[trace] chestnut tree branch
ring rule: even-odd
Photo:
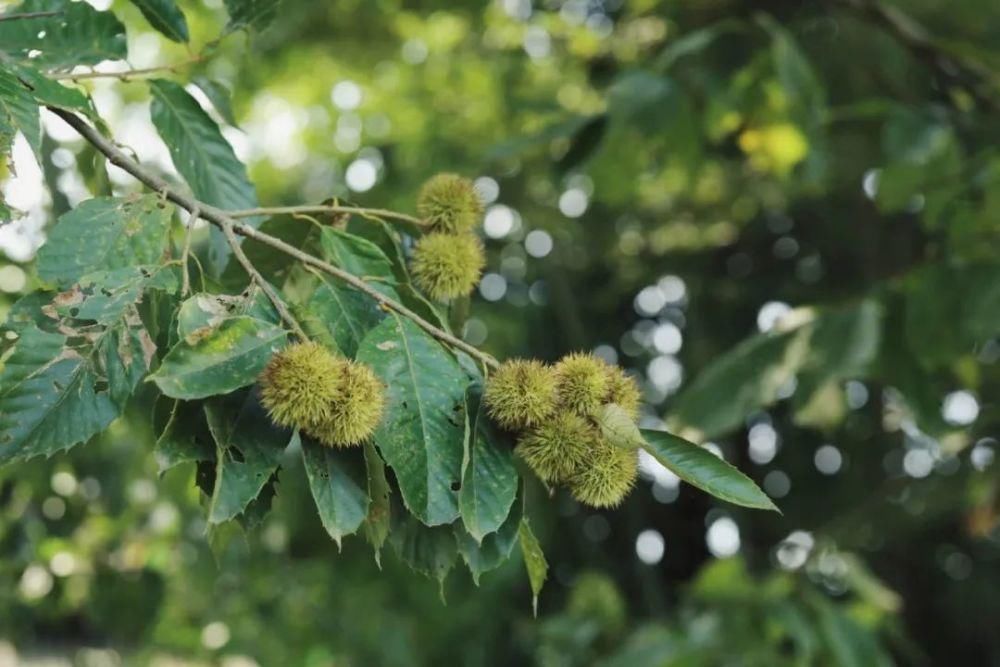
[[[495,358],[429,322],[402,304],[386,296],[355,275],[301,250],[277,238],[238,221],[223,210],[207,204],[174,189],[163,179],[143,167],[124,152],[109,139],[72,112],[56,107],[47,107],[51,112],[60,117],[107,158],[110,163],[126,171],[149,188],[191,213],[197,211],[202,218],[225,232],[227,227],[234,233],[257,241],[344,282],[376,301],[381,307],[407,318],[430,335],[458,350],[465,352],[489,368],[495,368],[499,365]]]
[[[275,290],[263,277],[245,254],[233,229],[232,224],[227,223],[222,225],[222,230],[233,253],[250,278],[252,283],[256,283],[262,290],[274,306],[280,317],[285,323],[301,341],[307,341],[308,337]]]
[[[325,213],[341,213],[354,214],[366,217],[381,218],[400,221],[419,226],[427,226],[426,221],[411,215],[385,209],[369,208],[341,205],[302,205],[303,206],[268,207],[229,211],[226,213],[233,218],[243,218],[264,215],[268,216],[286,214],[291,215]]]

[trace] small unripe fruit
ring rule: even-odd
[[[538,426],[526,432],[520,439],[515,451],[534,471],[544,482],[552,484],[563,482],[574,476],[591,459],[591,452],[597,442],[597,435],[593,427],[583,418],[567,411],[555,415]]]
[[[439,301],[448,301],[469,294],[475,288],[485,264],[485,258],[483,248],[478,238],[471,234],[454,235],[443,233],[432,233],[422,237],[415,245],[411,266],[415,284],[433,299]]]
[[[634,379],[617,366],[607,365],[606,372],[608,390],[604,402],[617,404],[633,419],[637,419],[641,400],[641,393]]]
[[[608,508],[618,506],[624,499],[634,484],[638,470],[638,460],[636,451],[618,448],[600,440],[597,446],[593,449],[588,461],[569,481],[570,489],[573,495],[578,501],[595,508]]]
[[[384,394],[382,384],[368,365],[355,362],[347,362],[341,377],[339,394],[328,406],[328,415],[316,425],[306,429],[308,433],[327,446],[344,447],[359,445],[373,434],[382,416],[384,405]]]
[[[556,376],[551,368],[535,360],[511,360],[504,363],[488,380],[484,397],[490,416],[502,426],[510,430],[517,430],[533,426],[550,416],[556,410]]]
[[[581,415],[590,415],[604,404],[608,389],[607,363],[592,354],[573,353],[560,360],[555,368],[557,379],[557,392],[560,403],[565,407]]]
[[[294,428],[307,427],[318,424],[329,416],[331,403],[340,395],[340,381],[348,361],[337,357],[326,348],[314,342],[303,342],[290,345],[274,355],[259,377],[261,402],[277,425]]]
[[[433,230],[456,234],[471,231],[478,224],[483,212],[483,202],[476,191],[472,181],[455,174],[443,173],[430,178],[422,187],[418,196],[417,209],[420,216],[430,224]]]

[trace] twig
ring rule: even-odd
[[[56,107],[48,107],[50,111],[64,120],[85,139],[108,158],[111,163],[129,173],[149,188],[190,212],[200,210],[201,218],[225,231],[226,225],[231,226],[231,231],[247,238],[251,238],[338,279],[370,297],[382,307],[407,318],[430,335],[451,346],[466,353],[491,368],[498,368],[498,362],[490,355],[432,324],[402,304],[384,295],[360,278],[303,251],[277,238],[235,220],[222,210],[199,201],[174,189],[160,177],[148,171],[127,155],[110,140],[73,113]]]
[[[281,318],[301,341],[307,341],[308,337],[292,314],[270,284],[265,280],[243,251],[233,229],[232,224],[225,223],[221,228],[232,251],[237,260],[248,274],[252,283],[256,283],[263,291],[275,308]]]
[[[335,213],[344,213],[398,220],[419,226],[427,225],[425,221],[413,216],[389,210],[382,209],[335,205],[306,205],[305,206],[267,207],[241,210],[225,211],[227,215],[233,218],[242,218],[249,217],[286,214]]]
[[[106,78],[116,78],[125,83],[134,78],[141,78],[162,73],[175,73],[179,70],[202,61],[204,57],[197,55],[186,61],[169,65],[165,65],[146,68],[130,69],[119,72],[102,72],[96,71],[77,73],[47,73],[49,79],[75,81]]]
[[[40,11],[38,12],[30,12],[0,15],[0,22],[50,17],[61,15],[63,11]]]
[[[182,272],[182,287],[181,296],[187,296],[191,290],[190,281],[190,274],[188,264],[190,253],[194,226],[200,215],[200,210],[191,211],[188,223],[186,226],[183,246],[181,258]]]

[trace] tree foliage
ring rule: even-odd
[[[705,495],[683,492],[669,549],[702,549],[701,516],[713,497],[708,524],[738,517],[753,566],[773,547],[782,571],[754,578],[737,558],[703,566],[673,619],[622,630],[615,582],[575,579],[564,611],[557,591],[549,618],[528,632],[534,648],[509,647],[504,655],[534,654],[541,664],[677,664],[751,655],[756,664],[879,664],[919,651],[890,630],[901,603],[854,553],[902,553],[878,538],[900,510],[870,513],[900,495],[908,531],[919,533],[921,516],[965,514],[966,533],[912,538],[939,551],[947,575],[996,528],[997,479],[986,461],[995,446],[1000,284],[996,133],[988,120],[1000,107],[987,25],[962,5],[936,35],[912,17],[876,0],[842,0],[815,7],[762,3],[680,7],[653,1],[594,8],[571,2],[428,6],[228,0],[217,8],[167,0],[122,1],[106,11],[68,0],[27,0],[0,13],[0,147],[12,187],[0,189],[0,222],[22,231],[45,219],[45,243],[25,254],[6,314],[0,377],[0,490],[18,497],[68,461],[117,493],[155,462],[164,493],[202,507],[199,546],[252,578],[267,571],[269,557],[241,554],[241,539],[257,554],[292,526],[291,552],[323,553],[316,537],[331,538],[355,572],[362,544],[380,565],[386,542],[396,554],[386,580],[399,582],[399,563],[436,580],[443,597],[460,563],[490,601],[489,578],[510,582],[503,563],[519,559],[521,605],[582,564],[610,569],[616,556],[643,554],[632,533],[592,558],[579,555],[604,526],[647,526],[680,480]],[[631,367],[645,394],[640,418],[599,394],[580,416],[602,441],[639,455],[644,481],[622,510],[593,514],[544,484],[515,455],[513,435],[491,419],[483,398],[499,359],[520,356],[551,360],[593,348]],[[274,425],[261,401],[258,380],[275,353],[302,339],[371,368],[385,389],[385,410],[373,435],[357,447],[324,447],[311,432]],[[110,638],[125,627],[109,607],[159,603],[143,592],[173,588],[170,566],[120,553],[132,541],[121,528],[95,545],[46,546],[91,559],[77,609]],[[41,170],[48,204],[27,211],[12,168],[22,142]],[[359,638],[346,653],[386,664],[414,652],[429,659],[446,644],[384,646]],[[662,613],[661,574],[616,575],[620,584],[643,593],[647,613]],[[111,74],[109,64],[149,57],[126,48],[136,34],[156,46],[159,65]],[[289,620],[337,603],[325,591],[300,608],[288,602]],[[154,630],[165,646],[184,647],[189,640],[163,627],[177,620],[164,615]],[[836,456],[839,485],[811,495],[797,490],[826,483],[827,456]],[[735,639],[697,633],[701,612]],[[147,541],[169,551],[180,531],[153,531]],[[109,473],[124,442],[133,442],[121,480]],[[60,568],[30,564],[19,581],[24,584]],[[307,591],[306,566],[279,585]],[[686,580],[703,559],[691,557],[671,579]],[[781,558],[790,543],[801,549],[803,562]],[[28,530],[12,539],[42,553]],[[987,645],[969,650],[970,659],[998,655]],[[450,172],[491,176],[471,185]],[[794,540],[796,527],[810,530],[807,548]],[[849,591],[857,608],[827,597]],[[120,635],[139,640],[152,624]],[[933,9],[915,11],[937,29]]]

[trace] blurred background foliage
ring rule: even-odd
[[[458,567],[443,585],[412,575],[388,549],[379,567],[358,538],[337,550],[314,515],[300,466],[284,467],[272,513],[243,539],[208,541],[191,463],[160,474],[151,451],[157,434],[143,400],[101,440],[61,456],[0,469],[0,664],[412,665],[433,663],[575,665],[1000,665],[1000,547],[997,450],[1000,343],[1000,86],[1000,8],[979,0],[870,2],[595,0],[336,0],[286,0],[266,31],[215,41],[226,19],[221,2],[181,0],[192,36],[190,47],[166,41],[128,1],[109,3],[129,27],[130,64],[139,68],[178,63],[180,80],[211,79],[200,90],[269,206],[337,198],[410,212],[419,183],[440,170],[473,176],[488,205],[482,231],[491,259],[463,335],[498,356],[529,355],[547,359],[588,348],[634,371],[645,386],[647,426],[667,424],[747,471],[781,505],[783,516],[739,510],[695,492],[649,460],[638,488],[617,512],[588,511],[561,494],[530,509],[552,573],[534,621],[522,565],[515,560],[475,584]],[[5,199],[29,216],[0,230],[0,311],[35,284],[31,261],[48,221],[82,199],[128,186],[72,133],[48,116],[43,166],[36,166],[22,138],[15,145],[16,174],[0,174]],[[144,161],[170,173],[169,154],[150,126],[146,87],[100,78],[85,83],[116,136]],[[273,219],[271,233],[293,235],[295,220]],[[293,280],[276,261],[268,275]]]

